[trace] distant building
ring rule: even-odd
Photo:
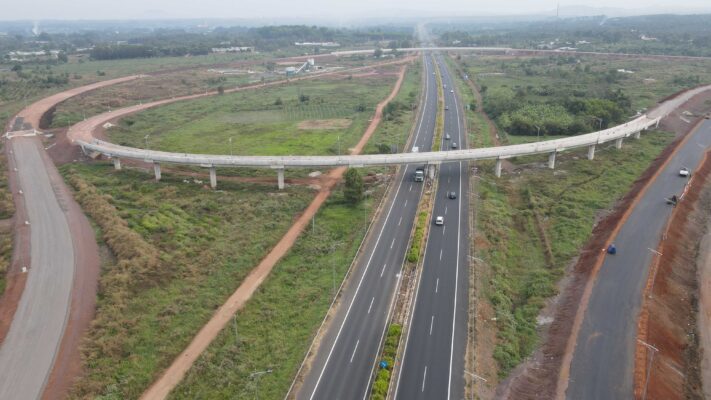
[[[336,42],[294,42],[295,46],[308,46],[312,47],[314,46],[325,47],[340,47],[340,44]]]
[[[640,36],[640,39],[644,41],[658,41],[658,39],[654,37],[649,37],[643,34],[643,35]]]
[[[211,51],[213,53],[229,53],[246,52],[250,52],[254,51],[254,47],[220,47],[218,48],[212,48]]]
[[[57,59],[60,52],[60,50],[52,50],[46,51],[43,50],[39,51],[13,51],[6,54],[9,60],[13,62],[22,62],[39,59]]]

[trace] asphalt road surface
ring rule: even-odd
[[[50,372],[61,341],[69,311],[71,292],[74,274],[74,255],[68,222],[60,202],[54,191],[41,154],[44,150],[39,140],[33,137],[12,139],[6,143],[12,147],[18,170],[19,179],[31,227],[31,262],[25,287],[9,331],[0,349],[0,399],[15,399],[20,400],[40,398]]]
[[[637,320],[640,310],[642,292],[648,276],[648,268],[655,255],[650,249],[656,249],[663,229],[672,209],[664,200],[675,194],[680,195],[687,180],[677,174],[683,166],[694,170],[711,142],[711,121],[705,121],[692,135],[677,152],[640,200],[614,240],[618,254],[607,256],[598,274],[579,334],[571,366],[568,389],[566,395],[568,399],[633,399],[633,373]]]
[[[374,222],[371,239],[366,243],[350,280],[345,286],[340,304],[330,325],[324,336],[311,368],[297,395],[298,399],[321,399],[328,400],[363,399],[368,396],[373,371],[377,363],[378,351],[385,332],[388,314],[394,298],[418,204],[423,188],[423,183],[413,181],[412,175],[417,166],[409,165],[401,169],[389,200],[380,218]],[[432,144],[437,105],[437,91],[432,62],[429,55],[425,55],[426,96],[420,115],[412,146],[416,146],[422,151],[430,150]]]
[[[439,174],[439,180],[421,275],[406,344],[403,362],[397,382],[396,399],[459,399],[463,397],[464,389],[463,374],[466,339],[468,288],[468,196],[467,163],[456,162],[441,164]],[[444,61],[438,55],[437,60],[441,71],[444,88],[445,106],[449,108],[445,113],[444,132],[450,135],[450,139],[442,138],[442,150],[450,149],[455,141],[458,147],[464,146],[466,133],[462,120],[463,114],[456,97],[456,92],[452,93],[454,83]],[[444,217],[444,225],[434,225],[436,216]],[[456,191],[456,199],[450,199],[447,194]]]

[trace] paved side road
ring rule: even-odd
[[[648,275],[648,268],[654,256],[651,250],[656,248],[662,231],[671,212],[671,207],[665,203],[665,198],[675,194],[680,195],[687,179],[678,176],[678,172],[681,167],[695,168],[711,144],[711,121],[705,121],[679,149],[639,201],[614,240],[618,250],[615,256],[607,256],[598,274],[577,340],[577,344],[573,358],[566,397],[571,400],[598,399],[633,399],[633,382],[634,356],[637,321],[640,309],[642,292]]]
[[[422,189],[423,183],[413,182],[412,175],[416,167],[411,165],[403,168],[396,178],[391,196],[382,217],[374,223],[372,240],[368,241],[349,281],[344,288],[340,305],[323,337],[312,366],[296,396],[300,399],[344,400],[349,399],[359,400],[367,398],[380,344],[385,331],[388,314],[399,278]],[[425,58],[426,84],[426,98],[423,104],[413,144],[423,150],[431,148],[434,130],[437,102],[437,95],[431,60],[427,54]]]
[[[25,288],[8,334],[0,348],[0,399],[36,399],[40,397],[49,375],[60,344],[69,313],[70,297],[74,274],[74,253],[67,219],[53,188],[40,152],[44,151],[38,138],[16,138],[6,143],[12,147],[18,170],[19,180],[31,226],[31,262]]]

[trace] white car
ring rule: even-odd
[[[451,91],[450,89],[450,93],[454,93],[454,92],[453,88]]]
[[[437,216],[435,222],[436,225],[443,225],[444,223],[444,221],[443,216]]]
[[[679,172],[679,176],[686,177],[688,177],[690,173],[689,169],[685,167],[682,167]]]

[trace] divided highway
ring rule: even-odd
[[[655,255],[651,249],[656,249],[661,234],[672,209],[664,200],[675,194],[680,195],[687,180],[677,174],[682,167],[695,168],[711,144],[711,120],[705,122],[685,141],[636,205],[614,240],[618,254],[607,256],[598,274],[581,327],[571,365],[566,398],[575,400],[594,399],[633,399],[633,382],[634,360],[637,320],[640,310],[643,290],[647,279],[650,263]]]
[[[468,162],[451,162],[441,164],[431,223],[420,280],[405,346],[405,350],[398,381],[395,398],[404,400],[417,399],[461,399],[464,393],[463,370],[467,335],[468,271]],[[442,138],[442,150],[451,149],[456,142],[458,148],[466,143],[466,130],[462,122],[463,114],[454,89],[454,82],[443,59],[439,55],[436,59],[442,75],[445,105],[449,110],[445,112],[444,132],[450,136],[449,140]],[[434,222],[438,215],[444,217],[444,225],[438,226]],[[452,192],[456,193],[456,199],[452,199],[447,195]]]
[[[394,299],[409,239],[424,183],[413,182],[412,176],[417,165],[408,165],[401,168],[382,215],[376,220],[371,229],[372,236],[367,242],[353,270],[353,275],[343,290],[340,305],[323,337],[310,369],[296,397],[311,400],[320,399],[329,400],[364,399],[368,397],[373,373],[381,343],[383,339],[390,309]],[[424,57],[425,85],[424,100],[412,145],[425,150],[431,149],[437,109],[437,89],[431,57],[427,53]]]

